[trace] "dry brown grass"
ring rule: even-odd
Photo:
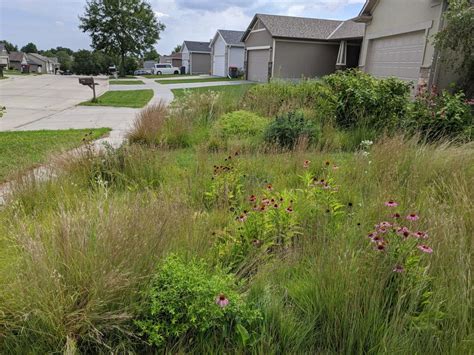
[[[158,104],[150,105],[143,109],[137,116],[134,122],[132,129],[127,133],[127,137],[130,143],[152,144],[157,142],[164,125],[168,112],[167,108],[164,102],[160,101]]]

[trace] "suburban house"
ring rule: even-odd
[[[9,68],[23,72],[23,71],[27,71],[27,64],[28,66],[27,58],[26,54],[22,52],[10,52],[9,55]]]
[[[211,71],[211,53],[210,42],[206,42],[184,41],[182,47],[181,51],[182,55],[182,64],[186,69],[186,74],[209,74]]]
[[[9,58],[8,51],[7,51],[3,42],[0,42],[0,66],[3,68],[9,68]]]
[[[225,77],[229,75],[229,67],[234,67],[243,70],[244,66],[245,46],[241,41],[244,31],[224,30],[217,30],[217,31],[210,44],[211,50],[211,74],[213,75]]]
[[[365,35],[362,45],[359,65],[362,70],[378,77],[394,76],[407,81],[412,81],[416,84],[436,85],[442,87],[446,87],[457,78],[439,58],[440,56],[433,44],[433,37],[443,26],[443,14],[447,5],[446,0],[367,0],[358,17],[353,20],[366,24]]]
[[[272,78],[293,79],[320,77],[332,73],[338,68],[352,68],[358,66],[360,48],[364,32],[364,25],[350,20],[344,21],[296,17],[256,14],[241,39],[245,44],[245,68],[246,78],[251,81],[266,82]]]
[[[48,57],[35,53],[26,53],[27,58],[28,70],[30,72],[34,72],[48,74],[55,74],[59,71],[60,65],[57,59],[58,58]]]
[[[160,63],[166,64],[170,64],[174,67],[176,67],[180,68],[182,65],[182,53],[178,52],[179,53],[174,52],[170,55],[164,55],[160,57]]]

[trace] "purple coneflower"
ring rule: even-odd
[[[385,221],[381,222],[375,227],[382,228],[389,228],[393,226],[392,223]]]
[[[238,218],[239,221],[242,222],[243,222],[247,219],[247,215],[245,214],[241,214]]]
[[[216,304],[222,308],[226,307],[229,303],[229,301],[224,294],[221,293],[215,300]]]
[[[397,264],[393,270],[393,272],[400,273],[404,272],[404,270],[403,266],[402,266],[398,264]]]
[[[286,210],[288,213],[292,213],[293,211],[292,207],[290,206],[286,208]]]
[[[398,205],[398,203],[392,200],[388,200],[390,201],[385,202],[385,206],[390,207],[397,207]]]
[[[273,189],[273,188],[272,184],[268,184],[266,188],[268,189],[266,190],[272,191]]]
[[[420,231],[416,231],[418,232],[414,232],[413,235],[415,238],[422,239],[426,239],[428,238],[428,234],[426,232]]]
[[[409,214],[406,218],[406,219],[411,221],[415,221],[419,219],[419,216],[417,214],[413,213],[411,214]]]
[[[258,247],[260,247],[262,243],[260,240],[256,239],[252,240],[252,242],[253,246]]]
[[[368,238],[373,240],[374,238],[375,236],[376,238],[377,234],[376,232],[372,232],[368,234]]]
[[[396,219],[401,217],[402,216],[398,213],[396,213],[391,216],[391,217]]]
[[[249,198],[250,203],[251,202],[255,202],[256,200],[256,196],[252,194]]]
[[[382,252],[385,251],[386,248],[384,243],[383,242],[379,242],[379,244],[378,242],[375,248],[375,250]]]
[[[309,168],[311,161],[309,160],[305,160],[303,164],[303,168],[307,169],[308,168]]]
[[[433,254],[433,249],[430,247],[426,245],[419,245],[417,248],[421,251],[425,253],[431,254],[432,252]]]

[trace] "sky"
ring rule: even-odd
[[[169,54],[177,44],[181,44],[183,40],[208,41],[213,37],[217,29],[240,30],[245,30],[255,13],[260,13],[295,16],[343,20],[351,18],[358,14],[365,0],[284,0],[280,1],[258,0],[147,0],[152,6],[159,21],[165,24],[166,28],[155,47],[160,54]],[[90,49],[91,42],[89,36],[78,28],[79,22],[78,16],[83,15],[86,0],[0,0],[0,39],[7,40],[21,47],[29,42],[35,43],[39,49],[45,50],[59,46],[70,48],[74,50],[83,49]]]

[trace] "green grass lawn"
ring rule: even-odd
[[[29,73],[21,73],[20,71],[16,70],[5,70],[3,71],[4,75],[26,75]]]
[[[136,77],[132,75],[127,75],[122,77],[120,76],[119,75],[118,79],[135,79]],[[109,79],[115,79],[115,78],[112,74],[110,77],[109,75]]]
[[[190,78],[184,79],[178,78],[180,79],[172,80],[155,80],[157,83],[162,84],[169,84],[190,83],[211,82],[231,81],[233,80],[237,80],[239,79],[219,78],[195,78],[197,79]]]
[[[87,101],[78,104],[84,106],[106,106],[121,107],[140,108],[145,106],[152,98],[154,94],[152,90],[149,89],[145,90],[109,91],[99,97],[96,102]]]
[[[148,75],[143,75],[143,77],[151,79],[160,78],[169,78],[173,77],[178,78],[182,78],[190,75],[188,74],[183,74],[185,75],[177,74],[162,74],[160,75],[150,74]]]
[[[111,85],[141,85],[145,83],[141,80],[110,80],[109,83]]]
[[[237,96],[242,96],[248,90],[253,86],[258,84],[243,84],[239,85],[227,85],[207,87],[194,88],[182,89],[172,89],[173,95],[174,93],[175,98],[179,98],[185,95],[186,92],[198,92],[202,93],[211,91],[224,93],[224,95]]]
[[[0,132],[0,182],[4,181],[16,173],[20,173],[39,164],[44,163],[51,154],[74,148],[82,144],[86,134],[92,131],[91,139],[96,139],[111,131],[107,128],[97,129],[66,130],[6,132]]]

